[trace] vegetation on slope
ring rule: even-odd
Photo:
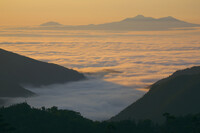
[[[26,103],[19,104],[4,108],[4,107],[0,108],[0,113],[4,119],[3,122],[0,118],[0,131],[16,133],[57,133],[134,133],[176,133],[200,133],[200,114],[183,116],[177,118],[167,113],[164,115],[166,119],[165,123],[159,125],[155,124],[150,120],[145,120],[136,122],[132,120],[133,121],[128,121],[110,122],[106,121],[100,122],[95,122],[90,120],[83,117],[77,112],[66,110],[60,110],[56,107],[48,108],[43,107],[40,109],[32,108]],[[5,124],[5,121],[9,123],[10,124]]]

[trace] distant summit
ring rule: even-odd
[[[163,17],[158,19],[158,20],[167,21],[181,21],[171,16],[167,16],[169,17]]]
[[[121,22],[124,21],[147,21],[151,20],[152,21],[157,19],[150,17],[146,17],[142,15],[138,15],[132,18],[127,18],[121,21]]]
[[[139,18],[145,18],[144,15],[137,15],[135,18],[141,19]]]
[[[181,21],[171,16],[159,18],[158,19],[151,17],[146,17],[142,15],[138,15],[136,16],[131,18],[127,18],[121,21],[121,22],[124,21]]]
[[[61,26],[63,25],[57,22],[51,21],[44,23],[39,26]]]

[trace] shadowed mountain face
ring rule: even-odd
[[[62,83],[73,81],[77,81],[85,78],[84,75],[74,70],[63,67],[55,64],[38,61],[27,57],[23,56],[10,52],[0,49],[0,63],[1,61],[0,69],[1,77],[8,79],[17,83],[24,84],[29,84],[34,86],[49,85],[49,84]]]
[[[37,86],[53,84],[58,83],[64,83],[72,81],[76,81],[80,80],[85,79],[84,75],[74,70],[63,67],[55,64],[42,62],[23,56],[10,52],[0,49],[0,64],[1,62],[0,69],[0,97],[26,97],[35,94],[25,89],[20,85],[23,84],[34,86]]]
[[[159,122],[163,121],[162,117],[163,113],[170,113],[177,116],[180,115],[190,114],[190,113],[194,114],[200,112],[200,108],[199,104],[200,98],[199,96],[200,92],[200,67],[194,67],[187,69],[178,71],[173,74],[167,78],[160,80],[152,85],[149,92],[140,99],[122,111],[117,115],[110,119],[112,121],[131,120],[136,119],[134,120],[145,119],[150,119]]]

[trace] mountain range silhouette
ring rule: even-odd
[[[107,23],[94,25],[95,24],[85,25],[72,25],[74,26],[66,25],[62,25],[56,22],[48,22],[40,25],[40,26],[36,28],[34,29],[49,30],[47,29],[52,30],[119,30],[138,31],[151,31],[174,30],[178,28],[198,27],[200,27],[200,24],[194,24],[179,20],[171,16],[159,18],[158,19],[151,17],[146,17],[142,15],[138,15],[138,16],[130,18],[127,18],[123,20],[116,22]]]

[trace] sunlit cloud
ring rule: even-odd
[[[19,37],[15,36],[11,37],[1,36],[0,48],[18,53],[39,60],[58,64],[70,68],[77,70],[85,74],[89,80],[67,84],[59,85],[45,86],[41,88],[37,88],[25,87],[39,94],[39,96],[28,99],[19,98],[11,100],[9,103],[26,101],[32,105],[37,107],[46,106],[50,107],[55,105],[61,108],[71,109],[79,112],[85,116],[94,120],[104,120],[118,113],[124,108],[142,96],[147,91],[147,87],[156,81],[160,79],[168,76],[175,71],[196,65],[200,65],[200,36],[199,31],[147,32],[122,32],[118,33],[108,32],[90,32],[86,33],[81,31],[72,32],[50,31],[23,31],[19,34],[26,34],[32,32],[39,35],[42,34],[50,35],[53,37],[42,36],[44,37],[27,37],[23,36]],[[57,37],[53,34],[64,35],[68,35],[70,36]],[[100,37],[93,37],[95,36],[102,36]]]

